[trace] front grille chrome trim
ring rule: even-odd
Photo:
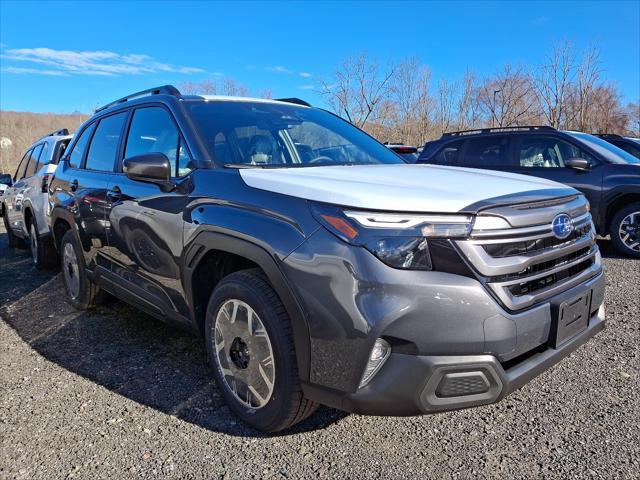
[[[537,305],[553,296],[563,292],[602,272],[601,256],[596,241],[596,234],[591,215],[587,210],[587,203],[582,195],[568,200],[563,209],[562,202],[554,202],[552,207],[539,209],[529,225],[520,212],[517,219],[518,226],[510,229],[482,230],[472,231],[470,238],[455,241],[456,247],[475,272],[478,279],[506,309],[513,312]],[[563,211],[570,212],[576,233],[565,241],[559,240],[554,236],[551,225],[552,217]],[[499,213],[509,224],[514,225],[509,216],[501,215],[510,211],[510,207],[500,207]],[[549,223],[539,224],[541,218],[549,218]],[[490,209],[485,215],[496,215]]]

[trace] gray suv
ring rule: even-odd
[[[126,97],[102,108],[81,127],[61,162],[50,187],[51,221],[69,299],[76,308],[91,308],[108,292],[160,319],[193,331],[204,339],[215,380],[233,412],[252,426],[269,432],[284,429],[309,416],[319,403],[362,414],[389,415],[424,414],[497,402],[560,360],[604,328],[602,265],[587,201],[577,190],[551,181],[511,174],[426,165],[409,165],[382,144],[340,118],[297,99],[274,100],[184,95],[167,85]]]
[[[30,146],[21,160],[2,197],[0,208],[3,214],[4,224],[7,231],[10,247],[22,246],[26,240],[31,250],[34,265],[39,269],[51,267],[57,264],[57,256],[51,240],[48,215],[48,184],[71,138],[67,129],[63,129],[51,133],[39,139]]]

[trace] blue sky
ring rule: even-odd
[[[383,61],[415,56],[432,69],[433,78],[460,78],[468,68],[481,75],[491,74],[506,62],[531,66],[540,63],[554,42],[569,39],[578,51],[594,43],[600,47],[605,76],[619,86],[626,101],[637,101],[640,96],[640,0],[617,2],[506,2],[333,2],[227,3],[151,1],[141,2],[33,2],[0,0],[0,108],[6,110],[49,112],[91,111],[94,107],[131,92],[162,84],[230,77],[247,86],[254,93],[270,88],[275,96],[297,96],[322,104],[314,88],[319,78],[328,76],[345,56],[363,51]]]

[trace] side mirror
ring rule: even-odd
[[[4,184],[8,186],[11,186],[12,184],[12,176],[9,174],[0,174],[0,184]]]
[[[143,182],[157,184],[163,192],[171,191],[175,186],[170,182],[171,174],[171,166],[168,158],[163,153],[148,153],[127,158],[123,163],[123,171],[127,177],[133,180]]]
[[[565,166],[571,168],[579,170],[589,170],[591,166],[590,162],[588,160],[581,158],[571,158],[565,161]]]

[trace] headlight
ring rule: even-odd
[[[312,203],[312,211],[315,217],[330,231],[343,240],[353,245],[362,246],[366,248],[387,265],[398,269],[432,270],[429,242],[430,238],[463,238],[469,235],[472,225],[472,217],[464,215],[442,215],[402,214],[345,210],[332,205]]]

